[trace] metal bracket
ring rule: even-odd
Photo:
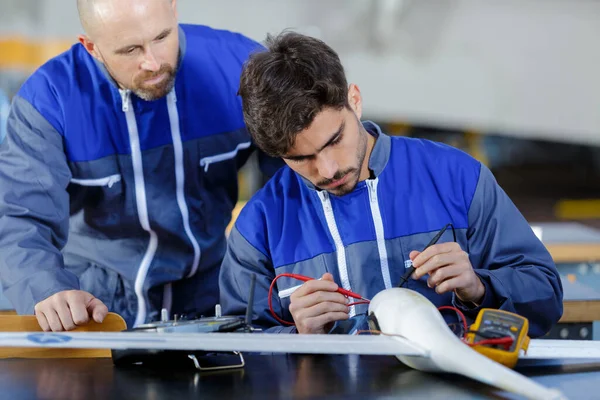
[[[207,371],[222,370],[242,368],[245,366],[245,361],[241,352],[233,351],[232,353],[239,356],[240,364],[234,364],[226,365],[211,367],[202,367],[197,357],[193,354],[188,354],[188,358],[192,360],[195,366],[195,368],[201,371]]]

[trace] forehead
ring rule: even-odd
[[[97,28],[96,33],[98,40],[116,46],[131,44],[152,40],[163,31],[176,25],[176,19],[170,1],[146,0],[148,1],[100,1],[95,8],[94,21]]]
[[[310,126],[296,135],[295,141],[293,146],[287,154],[288,156],[312,154],[325,145],[339,129],[346,117],[347,109],[345,108],[338,110],[331,108],[327,108],[320,112],[314,119]]]

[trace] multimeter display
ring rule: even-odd
[[[513,341],[508,351],[514,351],[518,343],[518,335],[523,329],[525,322],[523,318],[513,314],[503,313],[498,313],[497,310],[484,310],[481,322],[475,334],[475,342],[486,339],[494,338],[511,337]],[[500,348],[505,348],[505,346],[497,345]]]
[[[528,320],[525,318],[516,314],[500,310],[492,309],[482,309],[478,315],[475,322],[470,328],[469,332],[466,336],[466,342],[472,346],[474,350],[504,365],[513,368],[516,364],[521,350],[526,350],[529,344],[528,329]]]

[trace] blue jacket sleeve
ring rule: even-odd
[[[265,332],[276,333],[297,333],[295,326],[283,326],[274,319],[269,310],[268,299],[269,288],[275,275],[270,258],[257,249],[244,238],[235,225],[228,239],[228,248],[221,267],[220,276],[220,301],[224,315],[244,315],[247,309],[251,278],[252,273],[256,276],[256,280],[252,318],[254,327],[261,329]],[[282,316],[282,308],[275,288],[272,297],[273,308],[278,316]],[[283,314],[284,319],[292,321],[289,311],[286,310]],[[243,213],[239,218],[244,218]]]
[[[79,288],[79,282],[76,276],[65,270],[61,249],[65,245],[68,233],[69,199],[66,189],[71,176],[63,149],[62,136],[36,110],[28,101],[16,96],[8,120],[7,135],[0,145],[0,277],[4,293],[16,309],[19,314],[32,314],[36,303],[60,291]]]
[[[544,335],[562,316],[563,289],[557,269],[547,249],[535,235],[528,223],[510,199],[497,183],[489,169],[481,165],[478,183],[468,212],[469,226],[467,233],[469,258],[476,272],[484,285],[486,292],[482,301],[477,307],[469,307],[454,297],[454,304],[473,319],[481,308],[495,308],[516,313],[528,318],[530,325],[529,334],[532,338]]]

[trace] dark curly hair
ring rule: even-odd
[[[266,42],[266,50],[252,54],[244,66],[241,77],[239,93],[242,99],[244,119],[250,134],[258,147],[271,156],[280,157],[286,154],[294,144],[296,135],[310,126],[317,114],[326,108],[341,109],[348,106],[348,86],[343,67],[337,54],[333,49],[320,40],[294,32],[286,31],[275,37],[268,35]]]

